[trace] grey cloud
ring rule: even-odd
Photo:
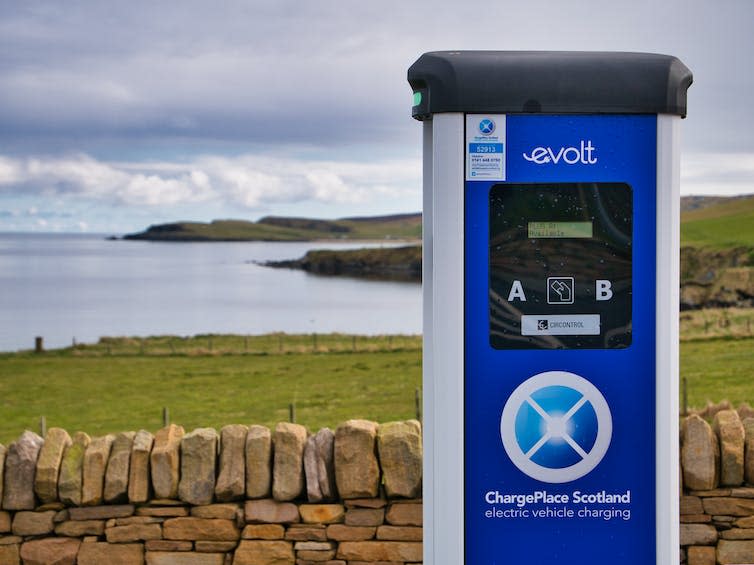
[[[228,204],[245,210],[257,210],[273,204],[288,204],[303,201],[334,204],[361,204],[366,206],[378,200],[407,198],[415,194],[419,183],[420,166],[416,160],[385,160],[367,164],[348,161],[312,161],[242,155],[237,157],[205,156],[189,162],[117,163],[101,162],[85,154],[66,157],[44,158],[20,158],[0,157],[0,195],[37,196],[86,199],[114,205],[141,207],[168,207],[180,205],[213,203]]]
[[[682,192],[686,194],[712,194],[721,195],[754,194],[754,153],[692,153],[683,155],[681,166],[681,182]]]
[[[138,1],[125,3],[79,2],[7,2],[0,5],[0,143],[24,153],[33,143],[82,144],[101,138],[121,138],[124,146],[148,139],[179,143],[187,139],[205,147],[222,140],[268,145],[315,144],[335,149],[358,144],[381,144],[386,147],[413,145],[417,126],[409,118],[410,93],[405,80],[406,68],[424,51],[436,49],[562,49],[651,51],[677,54],[695,71],[696,81],[690,92],[689,120],[683,125],[687,148],[698,151],[754,151],[753,118],[748,99],[754,84],[750,55],[754,48],[750,25],[754,18],[754,3],[748,0],[611,3],[594,0],[567,2],[539,0],[516,3],[502,2],[486,5],[484,18],[472,14],[466,4],[455,1],[354,3],[341,0],[298,1],[154,2]]]
[[[354,27],[328,15],[327,2],[319,3],[321,14],[292,3],[282,2],[274,9],[258,4],[147,4],[109,5],[112,15],[95,3],[79,5],[80,9],[28,9],[22,14],[7,14],[0,32],[0,49],[9,55],[3,57],[0,96],[0,124],[7,135],[71,133],[99,135],[114,131],[130,134],[175,137],[240,138],[277,142],[348,141],[390,137],[390,114],[384,103],[391,101],[407,116],[403,78],[405,61],[398,61],[391,81],[388,51],[378,55],[365,51],[364,40],[354,35]],[[371,68],[358,69],[360,59],[371,60]],[[405,121],[395,120],[395,130],[409,128]],[[386,89],[386,85],[400,83],[400,90]]]

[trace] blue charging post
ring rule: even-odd
[[[413,116],[423,122],[424,182],[424,311],[425,563],[436,565],[503,565],[509,563],[604,565],[670,564],[678,562],[678,305],[679,269],[679,125],[686,112],[686,94],[692,73],[674,56],[627,53],[507,52],[436,52],[422,55],[407,72],[414,95]]]

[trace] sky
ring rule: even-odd
[[[112,2],[0,0],[0,231],[80,231],[117,234],[138,231],[151,224],[183,220],[204,221],[221,218],[257,219],[270,214],[329,218],[419,211],[421,207],[421,125],[410,117],[412,92],[406,81],[407,68],[424,52],[436,50],[575,50],[655,52],[678,56],[695,74],[688,100],[688,118],[682,123],[682,194],[728,195],[754,193],[754,114],[750,100],[754,91],[754,0],[678,0],[619,2],[608,0],[555,0],[499,1],[482,4],[455,1],[255,0],[218,2],[182,0]]]

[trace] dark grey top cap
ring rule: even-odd
[[[692,73],[681,61],[672,56],[638,53],[574,52],[446,51],[425,53],[408,69],[408,80],[414,91],[421,93],[421,101],[411,109],[413,117],[419,120],[429,119],[432,114],[447,112],[490,113],[603,114],[673,114],[685,117],[687,90],[692,82]]]

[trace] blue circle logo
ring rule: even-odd
[[[495,122],[491,119],[484,118],[480,121],[479,126],[479,130],[481,134],[487,136],[492,134],[495,130]]]
[[[504,447],[513,464],[530,477],[544,482],[559,483],[572,481],[589,473],[603,458],[609,446],[612,433],[612,420],[608,405],[601,393],[590,382],[575,374],[562,371],[552,371],[533,376],[518,387],[507,401],[502,414],[500,428]]]

